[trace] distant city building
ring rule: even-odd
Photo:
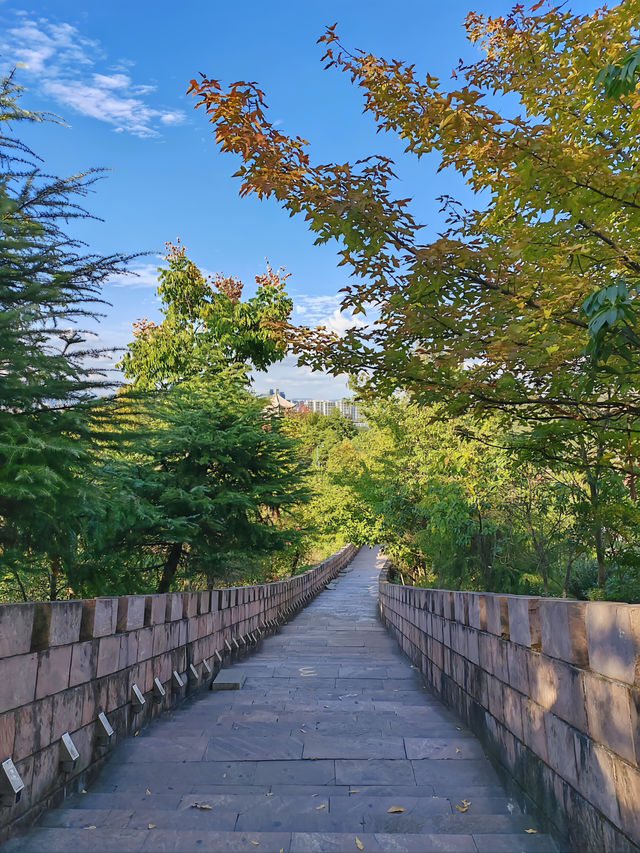
[[[326,416],[336,409],[343,416],[348,418],[358,426],[367,426],[366,420],[356,404],[346,399],[337,401],[333,400],[295,400],[296,406],[295,412],[318,412]]]
[[[274,413],[278,413],[281,414],[286,411],[292,411],[295,407],[295,403],[286,399],[285,395],[277,389],[270,389],[271,397],[267,409]]]

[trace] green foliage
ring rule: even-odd
[[[21,109],[16,102],[21,92],[10,77],[0,82],[0,340],[0,559],[4,585],[14,582],[25,597],[36,575],[42,576],[37,583],[53,599],[64,587],[64,572],[74,561],[79,537],[95,509],[93,492],[85,475],[91,468],[91,443],[101,428],[94,392],[104,383],[89,370],[88,359],[96,354],[87,345],[83,324],[96,319],[101,281],[124,268],[127,258],[115,255],[107,257],[79,253],[81,246],[62,231],[59,223],[88,215],[79,203],[99,174],[92,170],[67,178],[51,178],[42,171],[37,156],[10,132],[13,122],[42,120],[42,116]]]

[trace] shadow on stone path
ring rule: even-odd
[[[89,792],[68,798],[63,807],[47,813],[29,835],[4,844],[5,853],[128,851],[253,851],[267,853],[408,851],[466,853],[540,853],[557,849],[553,841],[509,799],[477,741],[425,686],[377,619],[378,549],[363,548],[346,571],[254,655],[235,666],[248,674],[243,690],[210,693],[180,708],[134,739],[122,742]]]

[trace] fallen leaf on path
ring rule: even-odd
[[[529,829],[525,829],[525,832],[529,834],[533,834],[537,833],[537,830],[530,828]]]
[[[398,806],[392,806],[386,811],[391,814],[401,813],[405,811],[404,807]]]
[[[148,826],[149,829],[155,828],[156,826],[156,824],[149,823]]]
[[[81,792],[82,794],[86,794],[87,792],[87,790],[86,789],[82,789]]]
[[[317,807],[316,806],[316,810],[320,810],[325,808],[326,806],[323,804],[322,804]]]
[[[201,804],[196,802],[191,805],[192,808],[197,808],[201,810],[212,810],[212,806],[208,804]]]
[[[358,789],[350,789],[348,793],[351,794],[358,793],[361,791]]]
[[[268,797],[273,796],[273,792],[268,792],[264,795]]]
[[[461,752],[462,751],[458,748],[457,747],[455,751],[457,754]]]
[[[254,840],[252,840],[249,842],[253,845],[258,846],[259,844],[259,842]]]
[[[458,726],[456,726],[456,728],[458,731],[462,731],[462,727]]]
[[[137,737],[139,735],[139,731],[135,731],[134,733],[134,737]]]
[[[89,825],[84,828],[88,830],[93,830],[97,828],[96,825]]]
[[[303,733],[307,733],[305,729],[300,728],[299,731],[299,732]]]
[[[471,802],[465,799],[462,799],[461,804],[455,804],[455,808],[459,811],[462,812],[466,812],[470,806]]]
[[[310,796],[314,797],[318,797],[319,795],[318,793],[314,793]]]
[[[151,793],[150,789],[147,788],[145,792],[147,794],[145,795],[150,795]]]
[[[357,836],[355,838],[355,842],[357,847],[359,850],[363,850],[364,849],[364,845],[363,844]]]

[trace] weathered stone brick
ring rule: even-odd
[[[531,652],[529,656],[529,681],[531,698],[545,709],[551,711],[583,732],[587,732],[587,720],[585,698],[584,672],[562,661],[550,658],[543,654]]]
[[[586,704],[588,719],[588,731],[592,738],[631,762],[635,762],[635,747],[631,716],[631,698],[629,689],[626,685],[589,673],[585,673],[585,682]]]
[[[0,658],[29,653],[31,649],[35,610],[35,603],[0,604]]]
[[[122,632],[135,630],[144,627],[145,623],[145,614],[146,596],[140,595],[119,596],[118,603],[117,631]]]
[[[49,744],[51,739],[53,712],[53,697],[47,697],[43,699],[22,707],[16,713],[16,729],[14,745],[14,752],[15,760],[21,760]]]
[[[574,731],[569,725],[549,711],[544,711],[544,723],[547,746],[547,760],[550,766],[571,784],[576,785],[578,781],[577,776],[574,735]]]
[[[535,649],[539,649],[541,644],[541,632],[538,605],[540,599],[527,596],[508,596],[509,637],[512,642]]]
[[[38,653],[38,669],[35,698],[39,699],[66,689],[69,683],[72,646],[58,646]]]
[[[32,641],[32,651],[78,642],[80,636],[80,630],[82,618],[82,601],[63,601],[41,602],[35,603],[34,622]]]
[[[12,757],[15,737],[15,722],[16,712],[9,711],[0,715],[0,761],[4,761],[8,757]]]
[[[485,594],[486,618],[486,630],[491,634],[508,638],[509,636],[509,625],[508,602],[506,596],[492,593]]]
[[[15,708],[32,701],[35,695],[38,662],[36,653],[20,655],[0,659],[0,713]]]
[[[83,704],[85,692],[82,686],[64,691],[53,696],[53,708],[51,737],[52,741],[57,741],[66,730],[72,733],[81,727],[82,723]]]
[[[72,652],[69,685],[74,686],[85,682],[95,678],[97,673],[98,645],[98,641],[88,641],[72,645]]]
[[[636,647],[636,639],[632,630],[632,610],[640,610],[637,605],[628,605],[609,602],[589,602],[586,611],[586,630],[590,669],[609,677],[631,684],[637,683],[640,672],[640,648]]]
[[[164,594],[156,594],[146,596],[145,603],[145,626],[154,626],[164,623],[166,615],[166,598]]]
[[[640,801],[640,768],[631,766],[624,762],[613,759],[615,767],[615,777],[617,797],[620,811],[622,826],[628,835],[635,840],[640,839],[640,809],[638,805]]]
[[[97,598],[84,600],[82,604],[82,615],[80,639],[85,640],[114,634],[116,630],[118,611],[118,598]]]
[[[587,602],[569,601],[558,599],[541,599],[539,603],[539,610],[541,630],[542,651],[549,656],[583,667],[588,665],[585,617]]]
[[[522,704],[523,698],[520,693],[505,684],[503,687],[503,706],[500,718],[512,733],[521,740],[523,739]]]
[[[543,709],[530,699],[525,697],[522,703],[523,739],[524,743],[538,756],[544,761],[548,761],[547,745],[544,718],[545,713]]]
[[[135,632],[137,636],[138,644],[138,654],[137,656],[138,662],[152,658],[153,642],[153,628],[149,627],[150,628],[144,628]]]
[[[577,772],[581,790],[588,801],[601,811],[611,820],[618,824],[620,819],[615,781],[613,756],[607,749],[595,743],[587,735],[577,735],[574,741]]]
[[[468,599],[468,624],[476,629],[486,631],[486,597],[484,593],[467,593]]]
[[[99,638],[99,644],[97,670],[97,677],[99,678],[117,671],[120,667],[120,635]]]
[[[168,622],[180,619],[183,617],[183,596],[179,593],[170,593],[165,596],[166,600],[165,620]]]

